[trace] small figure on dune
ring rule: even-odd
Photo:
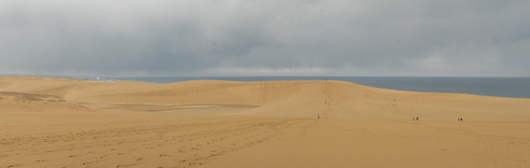
[[[417,122],[419,119],[417,116],[416,118]]]
[[[412,117],[413,121],[415,120],[415,117]]]
[[[461,118],[461,121],[463,121],[463,118]]]
[[[325,115],[323,113],[322,118],[325,118]]]
[[[319,113],[317,117],[319,120],[320,116]]]

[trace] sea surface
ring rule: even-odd
[[[459,93],[501,97],[524,98],[530,98],[530,78],[495,77],[319,77],[277,76],[268,76],[266,77],[146,77],[120,78],[117,80],[122,80],[139,81],[157,83],[170,83],[194,80],[213,80],[236,81],[286,81],[309,80],[333,80],[351,82],[367,86],[397,90],[425,92],[446,93]]]

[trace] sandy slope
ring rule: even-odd
[[[458,94],[440,94],[397,91],[368,87],[346,82],[332,81],[235,82],[219,81],[194,81],[166,84],[123,81],[117,82],[99,82],[79,80],[17,76],[2,76],[0,82],[0,167],[332,167],[530,167],[530,99],[503,98]],[[325,119],[317,119],[317,115],[326,115]],[[413,121],[411,117],[419,117],[420,121]],[[461,123],[456,119],[460,117],[465,118]]]

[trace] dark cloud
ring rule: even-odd
[[[522,0],[504,1],[493,0],[405,1],[373,1],[365,0],[343,1],[322,0],[304,1],[203,1],[110,1],[88,1],[84,2],[62,1],[33,2],[27,1],[0,1],[0,73],[67,75],[141,76],[146,75],[168,76],[257,75],[331,75],[378,76],[382,75],[431,76],[530,76],[530,11],[530,2]]]

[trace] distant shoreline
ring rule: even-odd
[[[372,87],[396,90],[435,93],[456,93],[477,95],[498,97],[519,98],[530,98],[530,77],[340,77],[310,76],[247,76],[243,77],[125,77],[115,78],[101,77],[99,81],[105,82],[122,81],[135,81],[157,83],[162,84],[179,82],[197,80],[213,80],[250,82],[251,81],[294,81],[305,80],[316,81],[328,79],[332,80],[349,82]],[[78,77],[66,76],[62,77],[58,76],[52,78],[61,78],[96,81],[96,77]]]

